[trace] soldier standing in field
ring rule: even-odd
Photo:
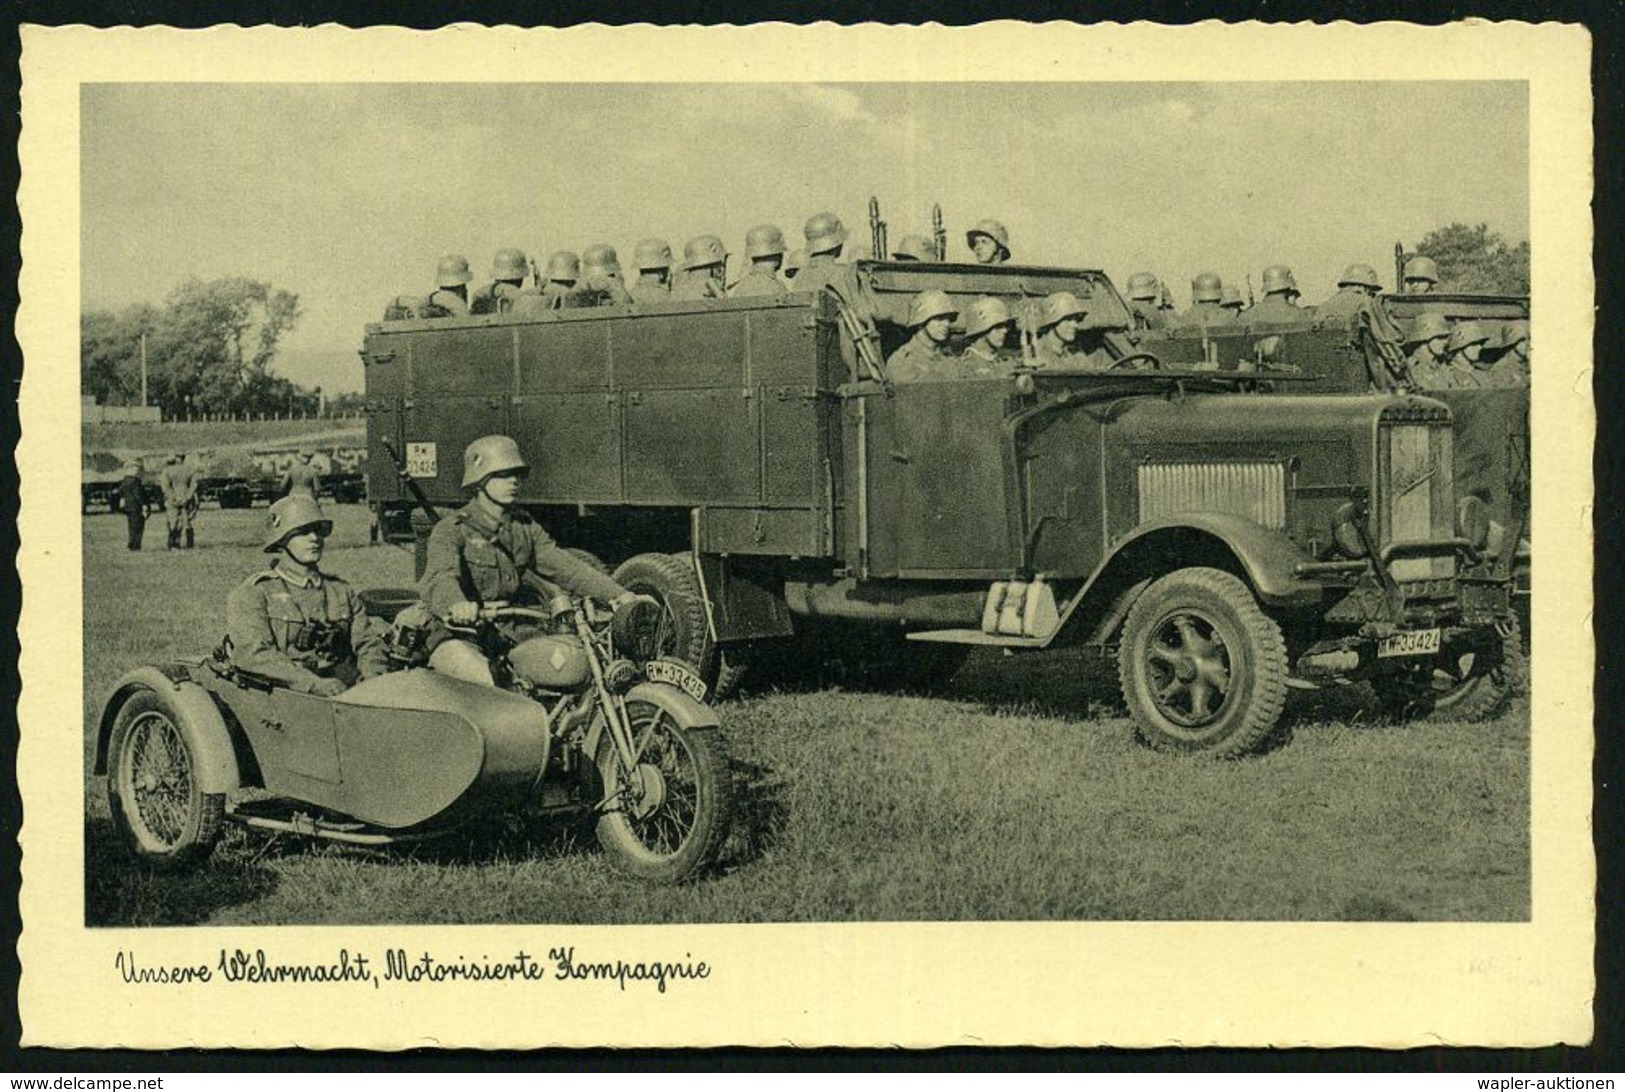
[[[783,262],[785,246],[782,230],[775,225],[764,224],[751,228],[745,237],[745,253],[752,266],[728,291],[729,297],[765,297],[782,298],[788,291],[778,275]]]
[[[319,497],[321,483],[320,476],[312,464],[313,452],[302,449],[279,480],[278,489],[283,496],[290,496],[297,493],[305,495],[314,500]]]
[[[194,545],[193,521],[198,507],[198,485],[195,467],[182,453],[176,453],[165,467],[160,479],[164,495],[168,527],[168,550],[182,548],[184,535],[184,548],[191,549]]]
[[[1356,315],[1371,310],[1375,298],[1381,290],[1381,284],[1374,269],[1362,262],[1348,265],[1337,283],[1337,292],[1322,303],[1316,309],[1316,317],[1325,320],[1347,322]]]
[[[628,304],[633,301],[624,283],[622,271],[616,251],[609,244],[599,243],[587,247],[582,253],[582,282],[581,294],[583,306],[603,306]]]
[[[226,608],[231,662],[239,668],[272,679],[296,691],[325,696],[337,695],[362,678],[386,672],[388,663],[382,644],[364,611],[360,598],[347,582],[321,571],[319,566],[332,525],[314,498],[299,492],[276,501],[269,510],[264,552],[277,555],[269,567],[250,576],[229,595]]]
[[[806,260],[791,285],[792,291],[820,291],[825,285],[839,284],[845,280],[846,267],[839,261],[848,233],[840,219],[831,213],[821,212],[809,218],[804,225]]]
[[[1204,272],[1195,276],[1192,281],[1192,306],[1171,324],[1175,326],[1198,326],[1205,327],[1231,325],[1234,317],[1222,307],[1223,286],[1221,279],[1216,273]]]
[[[1450,324],[1440,313],[1424,312],[1415,318],[1402,342],[1407,352],[1406,363],[1413,383],[1421,390],[1447,389],[1452,385],[1445,364],[1446,347],[1451,334]]]
[[[463,316],[469,314],[468,293],[467,286],[473,278],[466,257],[456,254],[449,254],[442,257],[437,264],[437,289],[423,300],[416,310],[417,318],[438,318]]]
[[[721,238],[710,234],[693,237],[684,245],[683,275],[673,288],[672,300],[684,300],[721,299],[726,295],[725,278],[728,255]]]
[[[469,312],[476,315],[502,313],[512,310],[515,302],[523,290],[523,283],[528,271],[528,261],[523,251],[517,248],[503,248],[496,252],[492,264],[492,283],[477,290],[470,303]]]
[[[138,462],[125,463],[124,473],[117,487],[118,504],[127,521],[127,548],[131,551],[141,551],[148,511],[144,484],[140,476],[140,468]]]
[[[1136,330],[1164,330],[1168,324],[1166,318],[1158,308],[1158,303],[1161,292],[1161,283],[1156,274],[1148,271],[1134,273],[1128,280],[1127,293]]]
[[[996,297],[983,296],[974,300],[966,310],[965,333],[967,344],[961,359],[959,374],[966,377],[984,378],[1006,374],[1009,369],[1009,362],[1000,357],[999,350],[1003,348],[1014,325],[1014,320],[1004,301]]]
[[[886,375],[893,383],[903,383],[951,379],[958,371],[955,361],[946,352],[951,335],[952,321],[958,314],[958,309],[948,294],[940,290],[928,289],[918,294],[912,301],[908,324],[913,336],[886,360]]]
[[[1264,269],[1262,279],[1265,297],[1246,313],[1249,322],[1273,322],[1277,323],[1302,322],[1311,317],[1312,313],[1298,306],[1297,301],[1301,294],[1291,269],[1285,265],[1275,264]]]
[[[1008,262],[1011,256],[1008,231],[1000,221],[989,218],[977,222],[966,234],[967,245],[972,252],[977,264],[996,265]]]
[[[1073,350],[1087,312],[1085,307],[1072,292],[1060,291],[1046,297],[1041,304],[1038,336],[1035,341],[1033,364],[1038,367],[1078,366],[1089,362]]]
[[[1418,254],[1405,263],[1403,290],[1405,294],[1429,294],[1435,292],[1439,279],[1437,264],[1433,259]]]
[[[604,573],[559,547],[529,515],[515,507],[521,482],[530,470],[515,441],[504,435],[491,435],[474,440],[465,450],[462,482],[464,490],[473,493],[468,504],[435,524],[427,544],[426,566],[420,584],[422,600],[435,621],[427,641],[430,668],[469,681],[493,685],[489,660],[476,644],[447,627],[473,625],[482,605],[516,599],[521,593],[527,573],[547,579],[575,595],[594,597],[616,608],[638,597]]]
[[[647,238],[638,242],[634,249],[634,261],[639,273],[638,280],[628,289],[633,302],[640,304],[653,304],[667,302],[671,296],[670,271],[673,260],[670,246],[664,239]]]
[[[893,249],[891,256],[894,261],[905,261],[935,262],[937,259],[934,242],[926,236],[915,234],[903,237]]]

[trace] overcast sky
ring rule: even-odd
[[[1208,269],[1236,282],[1277,260],[1293,266],[1308,303],[1329,295],[1344,264],[1365,260],[1392,281],[1392,245],[1452,221],[1484,222],[1514,241],[1528,238],[1528,112],[1524,83],[1300,83],[1296,84],[404,85],[86,84],[82,99],[83,307],[93,309],[159,299],[185,278],[244,274],[299,293],[306,313],[282,346],[280,374],[333,391],[359,389],[361,333],[395,293],[428,291],[439,254],[466,253],[480,283],[497,248],[516,245],[537,256],[607,240],[627,259],[639,237],[664,235],[678,252],[688,236],[714,231],[738,254],[751,224],[776,221],[797,246],[804,218],[828,207],[867,245],[867,197],[878,195],[893,238],[928,230],[931,202],[943,205],[952,257],[965,258],[963,228],[987,215],[1008,225],[1016,261],[1104,268],[1121,286],[1131,272],[1150,268],[1168,280],[1184,307],[1191,275]]]

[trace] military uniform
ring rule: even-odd
[[[659,282],[640,280],[632,284],[628,290],[631,302],[642,305],[658,305],[671,301],[671,286],[669,282]]]
[[[1454,389],[1459,386],[1453,369],[1430,349],[1425,342],[1417,346],[1407,358],[1407,366],[1413,382],[1422,390]]]
[[[311,464],[302,460],[294,462],[281,478],[279,484],[279,490],[282,495],[290,495],[296,492],[302,492],[315,499],[319,496],[320,486],[320,476]]]
[[[826,285],[836,285],[846,295],[844,288],[848,272],[848,267],[828,253],[812,255],[808,258],[806,264],[797,273],[790,286],[790,290],[796,292],[810,291],[815,292],[821,291]]]
[[[751,269],[726,292],[730,298],[754,297],[763,297],[782,298],[786,293],[787,289],[776,274],[766,269]]]
[[[1474,368],[1478,386],[1490,389],[1522,388],[1529,386],[1529,376],[1526,358],[1518,357],[1516,353],[1509,352],[1504,354],[1487,368]]]
[[[961,358],[959,372],[961,376],[968,378],[985,378],[1005,375],[1010,370],[1010,362],[988,347],[985,341],[979,339],[966,348]]]
[[[228,596],[226,611],[232,662],[242,669],[280,681],[292,689],[309,693],[323,678],[335,678],[347,684],[388,670],[387,657],[354,589],[344,580],[315,571],[303,577],[274,564],[249,577]]]
[[[465,316],[469,314],[469,305],[462,295],[448,289],[442,288],[425,297],[417,309],[416,317],[426,319]]]
[[[697,271],[682,274],[670,295],[671,300],[699,300],[724,298],[726,291],[721,281],[715,277],[704,275]]]
[[[1075,366],[1084,361],[1079,355],[1073,352],[1070,347],[1048,332],[1034,340],[1034,353],[1032,362],[1035,367],[1064,367]]]
[[[1204,326],[1209,327],[1234,325],[1235,319],[1219,302],[1203,301],[1194,303],[1190,309],[1182,313],[1170,324],[1175,327],[1194,326]]]
[[[1245,320],[1250,323],[1301,323],[1309,321],[1313,316],[1313,311],[1295,306],[1280,294],[1271,294],[1244,313]]]
[[[623,281],[618,275],[605,273],[592,275],[587,278],[584,286],[579,289],[579,306],[607,306],[628,304],[632,302],[632,297]]]
[[[896,383],[903,383],[945,380],[955,378],[958,371],[954,359],[946,354],[941,346],[933,341],[921,330],[887,359],[886,366],[887,378]]]
[[[1162,330],[1169,327],[1167,316],[1157,307],[1154,300],[1132,300],[1129,304],[1136,330]]]
[[[198,507],[198,486],[196,470],[189,461],[167,465],[160,478],[166,506],[171,548],[181,545],[176,537],[184,532],[188,546],[192,545],[193,528],[192,523]]]
[[[1372,305],[1371,297],[1357,286],[1345,286],[1315,308],[1315,317],[1323,321],[1344,322],[1351,320],[1354,316],[1370,309]]]
[[[458,602],[484,603],[515,598],[522,589],[524,573],[533,572],[571,592],[609,602],[626,591],[610,577],[555,544],[545,530],[523,511],[514,510],[495,518],[474,500],[435,525],[427,542],[426,563],[420,586],[423,602],[440,619]]]
[[[474,315],[506,313],[513,310],[515,303],[523,292],[522,285],[506,281],[499,281],[478,289],[469,305],[469,312]]]
[[[137,473],[130,471],[122,478],[117,487],[120,508],[127,520],[128,539],[127,544],[129,551],[141,550],[147,513],[144,485]]]

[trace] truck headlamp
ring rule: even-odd
[[[1360,508],[1351,500],[1339,506],[1332,520],[1332,539],[1341,553],[1352,558],[1360,558],[1365,556],[1366,550],[1356,522],[1360,517]]]
[[[1017,392],[1024,395],[1031,395],[1036,389],[1036,384],[1031,374],[1027,373],[1021,373],[1015,376],[1014,383]]]
[[[1491,522],[1488,507],[1482,499],[1476,496],[1468,495],[1459,500],[1456,507],[1456,535],[1465,540],[1476,550],[1482,551],[1488,543],[1491,531]]]

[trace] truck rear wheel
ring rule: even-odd
[[[1430,667],[1425,664],[1413,671],[1370,680],[1386,718],[1400,722],[1425,718],[1474,722],[1489,719],[1503,712],[1527,682],[1527,662],[1518,625],[1514,619],[1507,634],[1501,638],[1501,650],[1493,663],[1486,661],[1486,652],[1447,650]]]
[[[651,596],[662,604],[665,614],[656,643],[660,654],[687,661],[709,686],[715,686],[716,650],[709,637],[707,614],[698,578],[688,555],[647,553],[635,556],[616,568],[614,579],[630,591]]]
[[[1160,750],[1234,758],[1265,749],[1276,733],[1285,702],[1288,666],[1284,640],[1277,624],[1262,611],[1248,586],[1230,572],[1195,566],[1176,571],[1153,582],[1136,601],[1125,622],[1119,649],[1119,674],[1123,695],[1143,741]]]

